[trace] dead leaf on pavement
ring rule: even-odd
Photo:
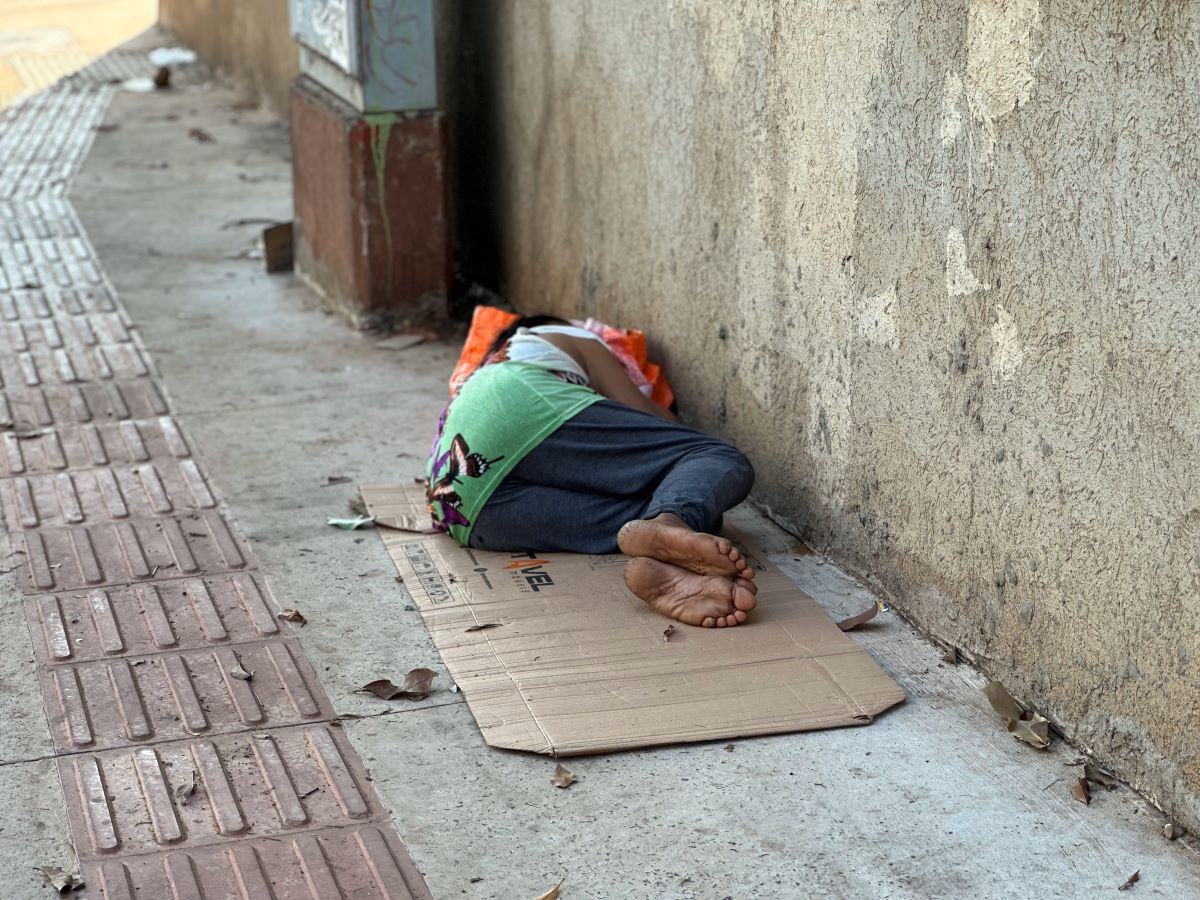
[[[560,896],[560,891],[563,881],[561,881],[548,891],[537,897],[533,900],[557,900]]]
[[[735,749],[735,745],[731,743],[724,746],[723,749],[727,752],[733,752]]]
[[[288,608],[277,614],[277,618],[287,621],[295,623],[302,627],[307,624],[307,619],[302,613],[295,609]]]
[[[556,787],[566,789],[576,782],[576,777],[568,770],[560,764],[558,764],[551,779],[551,783]]]
[[[185,806],[197,787],[197,773],[195,769],[191,769],[189,776],[188,781],[176,786],[173,792],[176,801]]]
[[[420,534],[429,534],[435,532],[431,521],[428,516],[413,516],[401,514],[383,516],[377,516],[374,521],[377,526],[394,530]]]
[[[1038,749],[1046,749],[1050,744],[1048,720],[1037,713],[1023,713],[1023,718],[1008,723],[1007,730],[1016,738]]]
[[[1072,783],[1070,787],[1070,793],[1076,800],[1086,805],[1090,804],[1090,794],[1086,780],[1081,778]]]
[[[201,143],[211,143],[215,140],[210,133],[203,129],[198,127],[194,127],[188,130],[188,136],[194,140]]]
[[[995,712],[1007,721],[1007,730],[1015,737],[1039,749],[1044,749],[1050,745],[1048,720],[1036,713],[1023,710],[999,682],[991,681],[983,689]]]
[[[1014,720],[1019,718],[1023,711],[1003,686],[998,681],[991,681],[982,689],[996,713],[1007,720]]]
[[[1166,823],[1162,830],[1163,835],[1168,841],[1173,841],[1183,836],[1186,832],[1182,827],[1173,823]]]
[[[669,625],[663,630],[664,641],[669,641],[671,636],[674,632],[675,628],[674,625]]]
[[[1117,889],[1121,891],[1127,890],[1140,880],[1140,870],[1137,870]]]
[[[1097,784],[1110,790],[1115,789],[1119,784],[1118,780],[1110,773],[1098,767],[1091,764],[1084,764],[1084,776],[1086,780]]]
[[[253,673],[246,670],[239,664],[230,670],[230,675],[239,680],[247,681],[253,678]]]
[[[399,688],[388,679],[380,679],[370,682],[359,689],[359,692],[367,692],[385,700],[401,698],[415,700],[424,699],[432,690],[432,682],[437,674],[434,670],[423,668],[417,668],[408,672],[403,683]]]
[[[876,603],[866,610],[856,615],[845,619],[837,623],[840,630],[845,631],[851,630],[874,618],[879,613],[879,605]]]
[[[501,623],[483,623],[468,627],[465,631],[468,633],[488,630],[494,628],[501,627]]]
[[[943,661],[951,665],[957,665],[960,660],[959,654],[956,647],[949,647],[942,657]]]
[[[84,886],[83,880],[74,872],[69,873],[56,866],[37,867],[53,887],[61,894],[66,894]]]

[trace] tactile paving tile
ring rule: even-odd
[[[81,346],[73,344],[54,347],[43,344],[30,345],[27,349],[0,355],[0,387],[12,385],[30,387],[141,378],[151,375],[151,366],[140,348],[133,343],[106,345]]]
[[[167,414],[168,408],[157,385],[150,378],[135,381],[123,380],[100,384],[57,385],[38,388],[20,387],[0,391],[0,430],[7,429],[23,432],[36,428],[130,419],[152,418]]]
[[[140,51],[127,51],[118,49],[110,52],[87,65],[72,75],[72,79],[83,80],[106,84],[117,83],[133,78],[142,77],[153,77],[159,67],[151,62],[147,53]]]
[[[132,467],[115,466],[71,472],[17,477],[0,480],[0,504],[10,528],[26,530],[44,527],[90,524],[131,518],[182,514],[216,507],[216,502],[195,462],[187,459],[180,461],[155,461]]]
[[[275,729],[59,757],[58,763],[74,833],[86,836],[75,848],[81,860],[116,854],[210,845],[245,836],[271,837],[324,827],[360,824],[385,814],[340,726],[316,724],[310,726]]]
[[[12,533],[41,685],[57,753],[72,832],[91,900],[318,900],[326,898],[431,898],[335,719],[334,710],[244,544],[223,516],[154,379],[153,363],[115,298],[76,214],[63,197],[112,91],[89,84],[85,73],[0,115],[0,505]]]
[[[83,591],[27,597],[25,603],[33,637],[36,660],[43,665],[88,661],[123,655],[143,655],[162,651],[194,649],[269,638],[290,633],[289,625],[277,618],[278,608],[263,582],[252,572],[198,579],[173,579]]]
[[[86,863],[81,871],[87,885],[97,887],[106,900],[281,900],[433,900],[402,844],[389,829],[366,826],[315,831],[271,840],[250,840],[228,847],[156,853],[115,861]]]
[[[107,287],[58,289],[42,287],[35,282],[21,282],[15,287],[5,287],[6,274],[0,270],[0,317],[7,321],[33,321],[50,319],[55,316],[76,316],[97,313],[115,313],[117,309],[113,296]]]
[[[152,519],[132,518],[118,523],[24,531],[18,536],[25,563],[18,569],[25,589],[34,592],[53,592],[127,583],[159,578],[212,574],[247,568],[247,552],[218,512],[209,511],[198,515]]]
[[[81,83],[66,85],[29,97],[19,104],[0,113],[0,199],[15,199],[64,194],[94,136],[94,128],[100,121],[113,91],[110,86]]]
[[[62,197],[45,194],[35,194],[25,199],[9,199],[0,201],[0,236],[10,243],[27,240],[80,236],[82,231],[72,206]]]
[[[133,341],[133,336],[122,316],[116,313],[99,313],[75,317],[62,321],[54,319],[42,319],[25,323],[18,321],[0,321],[0,353],[37,352],[47,350],[68,349],[73,351],[111,345],[123,345]]]
[[[141,463],[153,460],[190,458],[190,449],[177,424],[170,416],[155,419],[138,421],[131,420],[47,429],[35,427],[19,430],[0,431],[0,476],[28,475],[94,466]]]
[[[293,725],[335,715],[316,681],[316,676],[296,644],[279,640],[133,658],[128,656],[42,669],[41,676],[54,743],[59,750],[105,749],[144,742],[176,740],[194,736]]]

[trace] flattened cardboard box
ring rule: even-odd
[[[730,534],[756,570],[759,605],[747,622],[735,628],[701,629],[676,623],[669,637],[663,634],[670,623],[629,592],[621,579],[627,557],[617,555],[502,553],[463,548],[449,536],[380,528],[379,533],[416,603],[453,680],[459,685],[488,745],[562,756],[614,751],[647,746],[867,724],[906,696],[860,645],[839,630],[823,609],[734,532]],[[371,515],[409,527],[428,521],[423,490],[419,485],[364,485],[361,493]]]

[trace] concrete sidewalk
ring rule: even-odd
[[[941,663],[941,652],[888,612],[857,637],[908,692],[910,701],[866,728],[737,741],[731,753],[718,743],[578,759],[569,764],[580,781],[566,792],[550,786],[551,760],[486,748],[460,695],[438,692],[419,704],[389,705],[353,691],[367,681],[441,663],[376,534],[328,529],[324,516],[342,513],[354,483],[400,480],[419,473],[457,347],[434,342],[400,352],[380,350],[321,311],[312,296],[290,276],[267,276],[247,254],[261,225],[240,220],[290,219],[288,140],[282,126],[238,108],[232,92],[214,90],[114,96],[94,145],[69,194],[109,276],[163,375],[176,415],[193,441],[212,483],[245,533],[280,604],[301,609],[309,621],[299,637],[384,803],[435,897],[531,898],[564,878],[563,898],[781,898],[1092,897],[1108,895],[1140,869],[1130,896],[1200,897],[1200,870],[1192,843],[1162,839],[1163,817],[1126,788],[1097,793],[1086,808],[1067,793],[1081,754],[1061,741],[1042,754],[1008,737],[978,690],[984,681],[970,668]],[[29,867],[71,861],[62,801],[15,586],[5,580],[0,607],[6,626],[0,634],[0,883],[20,886],[16,897],[46,896]],[[794,541],[749,510],[739,510],[737,524],[756,533],[780,566],[838,617],[874,600],[821,556],[793,554]],[[322,486],[330,476],[348,476],[352,483]],[[213,140],[188,137],[198,127]]]

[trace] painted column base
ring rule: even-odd
[[[452,265],[447,124],[442,112],[363,114],[303,75],[291,85],[291,111],[296,260],[296,270],[323,298],[328,306],[360,328],[387,328],[444,318],[450,293]]]

